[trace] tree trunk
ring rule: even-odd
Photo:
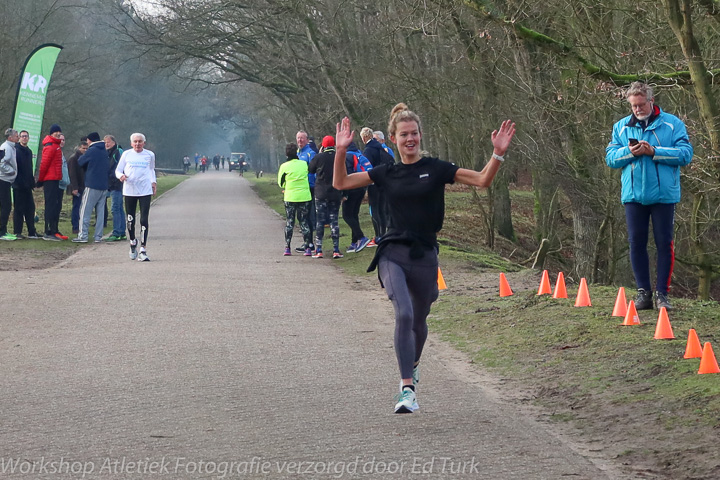
[[[581,204],[573,203],[572,211],[574,230],[575,257],[575,272],[578,278],[592,279],[595,254],[595,250],[597,247],[597,234],[600,228],[602,221],[602,217],[595,211],[586,204]]]
[[[668,21],[680,44],[684,55],[688,63],[701,117],[705,125],[709,140],[709,151],[705,153],[712,158],[720,152],[720,118],[717,102],[712,91],[711,78],[705,65],[699,45],[693,31],[692,14],[692,0],[664,0]],[[699,265],[698,280],[698,295],[700,299],[709,300],[710,286],[713,275],[713,264],[705,246],[706,239],[702,238],[698,231],[699,213],[702,208],[705,195],[700,191],[694,198],[691,222],[691,236],[695,259]]]
[[[498,234],[507,239],[516,242],[516,237],[514,231],[511,214],[511,202],[507,176],[504,174],[498,174],[493,182],[493,188],[494,192],[493,199],[494,204],[493,207],[494,222]]]

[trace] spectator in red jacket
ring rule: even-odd
[[[43,185],[45,208],[45,234],[42,239],[52,241],[67,240],[68,237],[61,234],[58,229],[59,217],[61,212],[63,191],[58,187],[62,177],[62,152],[61,145],[62,131],[60,125],[54,124],[50,128],[50,133],[42,141],[43,147],[38,179],[38,186]]]

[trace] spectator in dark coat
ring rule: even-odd
[[[368,199],[375,236],[367,246],[372,247],[376,246],[382,236],[387,232],[389,216],[387,203],[385,195],[380,187],[375,184],[368,186]],[[370,161],[374,168],[384,164],[393,164],[395,159],[385,151],[381,143],[374,138],[374,133],[370,128],[366,127],[361,130],[361,139],[365,144],[365,148],[363,154]]]
[[[110,135],[104,136],[105,145],[109,159],[110,169],[108,173],[109,183],[107,196],[111,198],[111,209],[113,224],[113,229],[110,235],[106,239],[106,241],[119,241],[128,239],[125,234],[126,226],[125,212],[123,205],[123,185],[115,175],[115,171],[123,151],[121,147],[117,144],[114,136]]]
[[[89,144],[87,152],[78,159],[78,166],[86,168],[85,181],[85,188],[82,198],[80,217],[80,230],[77,238],[72,239],[77,243],[87,243],[90,220],[93,208],[96,212],[95,235],[95,243],[101,243],[103,234],[105,200],[108,186],[108,175],[109,161],[105,145],[96,131],[87,135]]]
[[[35,183],[33,171],[32,150],[28,147],[29,137],[29,133],[25,130],[21,130],[19,137],[19,141],[16,145],[16,155],[18,170],[18,174],[13,184],[14,208],[13,220],[14,222],[14,233],[18,238],[22,238],[23,222],[27,225],[28,238],[35,239],[39,239],[35,225],[35,204],[33,194]]]
[[[88,146],[87,141],[87,137],[82,137],[80,144],[76,147],[75,151],[67,161],[70,181],[70,183],[67,188],[67,192],[72,196],[72,202],[71,221],[73,233],[78,235],[79,231],[80,211],[82,197],[85,186],[85,170],[78,165],[78,159],[86,153]]]

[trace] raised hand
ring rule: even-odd
[[[499,130],[494,130],[491,135],[492,142],[494,149],[494,153],[501,156],[504,155],[507,150],[516,131],[515,123],[508,119],[503,122]]]
[[[348,117],[344,117],[340,123],[336,124],[336,137],[335,141],[336,145],[336,148],[346,148],[352,143],[353,137],[353,133],[350,127],[350,121]]]

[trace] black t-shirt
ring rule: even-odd
[[[459,167],[451,163],[434,158],[421,158],[418,162],[411,164],[398,163],[391,165],[382,165],[369,171],[370,179],[384,190],[389,208],[393,233],[408,239],[417,239],[426,243],[436,243],[436,233],[441,230],[444,219],[444,196],[445,184],[454,184],[454,178]]]

